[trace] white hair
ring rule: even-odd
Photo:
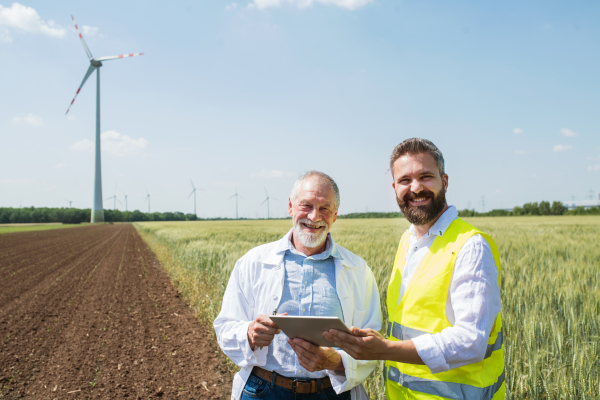
[[[295,200],[302,185],[307,179],[312,177],[316,177],[329,183],[335,195],[335,210],[339,209],[340,200],[340,196],[338,187],[334,180],[328,175],[324,173],[319,171],[312,170],[300,176],[296,181],[292,189],[290,197],[293,203]]]

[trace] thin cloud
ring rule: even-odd
[[[43,121],[40,116],[36,116],[32,113],[27,113],[29,114],[24,114],[20,116],[17,116],[13,118],[13,122],[18,125],[40,126],[43,125]]]
[[[572,149],[574,147],[571,145],[566,145],[558,144],[554,146],[552,151],[556,153],[561,152]]]
[[[294,176],[294,174],[290,172],[288,172],[277,170],[262,170],[261,172],[252,174],[251,177],[254,177],[270,179],[279,178],[290,177]]]
[[[524,131],[520,128],[514,128],[512,132],[514,133],[512,134],[522,134],[523,132]]]
[[[83,35],[88,36],[93,36],[97,33],[99,28],[85,25],[82,26]]]
[[[233,11],[237,9],[238,8],[238,4],[234,2],[226,6],[225,9],[227,11]]]
[[[525,155],[530,153],[530,151],[520,150],[515,150],[514,153],[516,155]]]
[[[578,134],[572,130],[568,128],[562,128],[560,131],[561,134],[566,137],[573,137],[578,136]]]
[[[294,5],[299,8],[306,8],[311,6],[316,3],[327,5],[333,5],[350,10],[354,10],[358,8],[366,5],[372,2],[374,0],[254,0],[248,7],[253,8],[263,9],[271,7],[279,7],[285,4]]]
[[[600,164],[597,164],[593,166],[588,166],[588,171],[600,171]]]
[[[56,25],[54,21],[50,20],[46,22],[40,16],[36,10],[30,7],[22,5],[18,3],[14,3],[9,7],[4,7],[0,4],[0,41],[9,42],[13,41],[11,34],[13,32],[40,33],[50,37],[59,38],[65,37],[66,29]]]
[[[61,162],[60,162],[56,164],[55,167],[57,169],[62,169],[66,167],[66,164]]]
[[[135,139],[126,135],[122,135],[114,130],[112,131],[106,131],[101,134],[101,145],[102,151],[115,156],[134,156],[138,155],[140,151],[148,146],[148,141],[143,138]],[[84,139],[72,145],[71,148],[77,151],[93,151],[94,147],[94,143],[88,139]]]

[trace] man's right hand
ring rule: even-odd
[[[251,350],[254,351],[255,347],[262,347],[269,346],[274,338],[274,335],[279,334],[281,331],[275,323],[266,315],[259,315],[250,323],[247,334]],[[288,315],[286,313],[281,315]]]

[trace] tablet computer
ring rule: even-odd
[[[352,335],[348,327],[337,317],[294,316],[278,315],[269,315],[269,318],[291,339],[299,338],[307,341],[315,345],[323,347],[337,347],[323,336],[323,332],[331,329],[335,329],[346,333]]]

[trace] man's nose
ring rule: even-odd
[[[308,215],[308,218],[313,222],[318,220],[320,215],[317,207],[316,207],[312,209]]]
[[[418,193],[423,190],[423,187],[420,181],[416,180],[413,180],[411,184],[411,192],[416,193]]]

